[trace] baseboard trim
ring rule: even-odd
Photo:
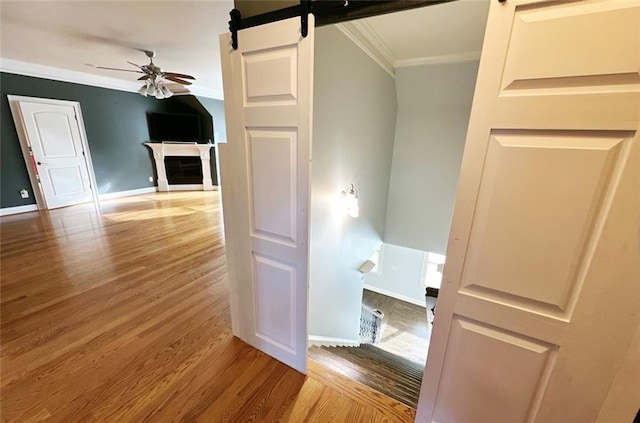
[[[423,300],[422,302],[410,297],[406,296],[390,291],[377,287],[364,283],[364,289],[365,289],[384,295],[403,301],[426,308],[426,302]]]
[[[121,191],[102,194],[99,194],[99,200],[106,200],[130,196],[152,193],[157,192],[157,187],[153,186],[155,187],[151,187],[129,190]]]
[[[311,336],[310,334],[309,338],[309,346],[327,346],[336,347],[341,346],[356,347],[360,346],[360,342],[357,340],[319,336]]]
[[[30,212],[34,211],[38,211],[38,207],[37,204],[30,204],[28,205],[18,206],[3,208],[0,209],[0,216],[4,216],[22,213]]]

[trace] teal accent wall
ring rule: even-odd
[[[152,157],[144,142],[149,141],[147,115],[154,112],[167,113],[203,113],[200,107],[195,109],[174,97],[167,100],[159,100],[134,93],[5,73],[0,73],[0,208],[35,204],[33,192],[21,151],[17,134],[6,95],[16,95],[63,100],[78,101],[81,107],[99,193],[107,193],[137,189],[154,186],[154,182],[149,182],[149,176],[156,178]],[[31,198],[21,199],[19,193],[20,189],[28,189]]]

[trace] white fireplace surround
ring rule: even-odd
[[[158,179],[158,191],[197,190],[209,191],[218,188],[213,185],[211,172],[210,157],[211,148],[215,148],[215,144],[203,144],[180,142],[164,142],[160,143],[148,142],[143,143],[152,150],[155,161]],[[179,184],[169,185],[166,172],[165,163],[165,156],[192,157],[200,157],[202,164],[202,169],[203,179],[202,184]]]

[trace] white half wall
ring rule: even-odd
[[[384,243],[379,251],[370,258],[377,265],[364,278],[365,288],[389,296],[425,307],[425,287],[441,288],[442,271],[446,256],[405,247]]]
[[[396,68],[396,83],[398,102],[398,110],[384,240],[388,243],[441,254],[445,254],[472,101],[477,72],[478,60],[461,63],[444,63]]]
[[[396,99],[394,79],[334,26],[317,28],[315,38],[314,116],[311,212],[309,312],[309,336],[318,339],[337,339],[358,341],[363,285],[362,276],[358,271],[359,266],[379,248],[383,238],[396,116]],[[360,216],[356,218],[348,217],[340,207],[340,194],[353,183],[359,195]]]

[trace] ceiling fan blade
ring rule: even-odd
[[[167,75],[165,74],[164,78],[171,81],[184,85],[190,85],[193,83],[182,79],[173,76]]]
[[[143,71],[144,71],[144,68],[141,66],[129,61],[126,62],[138,68]]]
[[[144,75],[139,78],[138,79],[139,81],[143,81],[149,79],[150,77],[150,75]]]
[[[136,70],[125,69],[106,67],[96,66],[96,68],[101,69],[111,70],[120,71],[132,72],[139,73],[143,73],[142,71]]]
[[[170,76],[184,79],[188,79],[195,80],[196,78],[190,75],[172,72],[164,72],[165,76]]]

